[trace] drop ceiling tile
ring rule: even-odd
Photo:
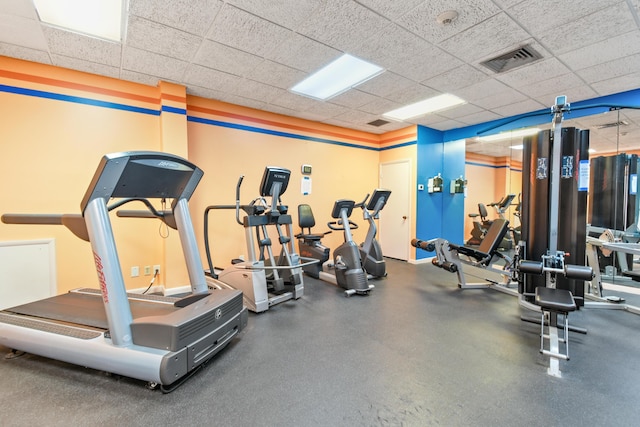
[[[640,30],[634,30],[578,49],[559,55],[559,59],[570,67],[574,71],[579,70],[610,61],[640,52]]]
[[[543,59],[533,63],[525,65],[509,71],[495,75],[497,79],[513,88],[519,88],[520,86],[534,83],[563,75],[567,75],[570,71],[565,65],[555,58]]]
[[[372,102],[375,102],[381,98],[374,95],[361,91],[357,89],[352,89],[345,92],[330,99],[330,102],[339,105],[349,108],[357,108]]]
[[[419,83],[412,83],[411,86],[398,90],[386,96],[385,98],[400,104],[409,104],[427,99],[441,94],[442,93]]]
[[[82,71],[85,72],[100,75],[116,78],[120,78],[120,68],[74,58],[53,54],[55,55],[51,55],[52,60],[52,64],[59,67]]]
[[[247,76],[248,78],[276,87],[284,89],[289,89],[306,77],[306,73],[269,60],[265,60],[260,63],[249,72]]]
[[[372,114],[381,115],[397,108],[401,107],[403,104],[398,103],[384,98],[383,97],[359,107],[359,110]]]
[[[466,103],[443,111],[438,111],[438,115],[439,115],[445,118],[454,119],[458,119],[466,116],[484,111],[484,109],[470,103]]]
[[[457,96],[469,102],[474,103],[478,99],[482,99],[511,89],[497,80],[488,79],[453,92]]]
[[[591,85],[598,94],[603,96],[624,91],[631,87],[637,86],[640,81],[640,72],[633,73],[606,80],[600,81]]]
[[[548,32],[540,38],[541,43],[545,45],[557,55],[577,49],[635,29],[638,27],[634,19],[629,12],[626,2],[622,2],[617,5],[586,16],[563,25],[562,30],[562,36],[560,37],[554,32]]]
[[[500,9],[491,2],[480,0],[457,0],[447,1],[445,5],[441,0],[428,0],[409,11],[397,19],[398,23],[423,38],[432,43],[439,43],[458,34],[499,13]],[[443,25],[437,22],[437,17],[442,13],[450,10],[454,10],[458,12],[458,16],[450,25]]]
[[[50,56],[47,51],[33,49],[21,46],[4,43],[0,42],[0,55],[46,64],[51,64]]]
[[[260,57],[210,40],[204,40],[193,60],[194,64],[200,65],[228,73],[240,76],[248,76],[250,72],[264,60]]]
[[[208,31],[211,26],[214,19],[224,3],[219,0],[136,0],[129,3],[129,9],[130,15],[134,15],[203,37]]]
[[[432,113],[417,117],[403,121],[407,126],[410,124],[418,124],[426,126],[430,126],[435,123],[440,123],[450,119],[448,119],[435,113]]]
[[[640,53],[638,53],[633,55],[627,56],[601,64],[586,68],[578,71],[577,74],[589,84],[590,84],[604,80],[608,80],[617,77],[632,73],[640,70]]]
[[[472,63],[481,59],[490,57],[500,52],[521,46],[526,40],[530,39],[530,35],[520,27],[521,26],[510,18],[504,13],[500,13],[475,26],[453,36],[439,44],[440,47],[468,63]]]
[[[334,104],[327,102],[321,102],[317,101],[312,104],[310,108],[305,109],[305,111],[324,116],[329,118],[334,117],[347,112],[348,110],[347,108]]]
[[[463,127],[467,124],[464,123],[459,121],[448,119],[450,120],[446,120],[439,122],[430,124],[428,127],[438,130],[444,131],[446,130],[458,128]]]
[[[386,71],[381,74],[372,78],[357,86],[358,90],[377,96],[384,97],[394,92],[411,86],[413,83],[412,81],[395,73],[388,71]]]
[[[234,89],[242,79],[240,77],[219,71],[196,65],[189,65],[185,73],[184,78],[188,85],[194,85],[204,87],[223,92],[232,93]]]
[[[266,58],[287,66],[293,68],[311,73],[316,71],[335,59],[342,55],[342,52],[304,36],[296,33],[291,33],[279,46],[266,54]]]
[[[393,71],[417,82],[419,82],[441,74],[457,67],[462,66],[464,62],[434,45],[427,44],[423,50],[412,55],[399,58],[389,69]]]
[[[48,41],[49,47],[49,51],[53,54],[57,54],[69,57],[74,57],[81,58],[88,61],[105,64],[105,65],[119,67],[121,60],[121,44],[107,41],[47,26],[43,26],[42,29],[44,34]]]
[[[406,0],[400,1],[378,0],[355,0],[359,3],[381,15],[393,21],[405,14],[409,12],[417,6],[421,4],[425,0]]]
[[[142,84],[155,87],[157,86],[160,80],[157,76],[142,73],[124,69],[120,71],[120,79],[128,81]]]
[[[543,109],[547,109],[550,107],[537,101],[530,99],[526,99],[521,101],[508,104],[503,106],[492,108],[492,111],[502,117],[508,117],[522,114],[532,112]]]
[[[458,117],[456,120],[463,123],[467,125],[471,125],[478,124],[499,119],[504,117],[491,111],[485,111],[487,110],[479,112],[462,117]]]
[[[260,56],[264,56],[276,46],[280,45],[284,41],[291,35],[291,31],[268,21],[227,4],[225,5],[216,17],[210,32],[206,35],[208,39]]]
[[[275,105],[297,111],[312,111],[322,108],[328,103],[301,96],[283,89],[280,89],[280,94],[272,99],[269,103]],[[342,112],[346,111],[346,109],[341,110],[333,110]]]
[[[550,100],[553,101],[558,94],[568,89],[585,85],[584,81],[576,75],[572,73],[567,73],[567,74],[536,82],[519,86],[518,91],[532,97],[539,96],[550,95]]]
[[[334,119],[341,120],[353,124],[357,124],[363,126],[372,121],[380,118],[379,115],[369,113],[357,110],[350,110],[342,114],[334,116]]]
[[[528,98],[521,93],[513,89],[509,89],[509,90],[502,92],[497,93],[488,97],[483,98],[474,100],[474,104],[486,109],[489,110],[502,106],[508,105],[514,102],[519,102]]]
[[[312,14],[317,7],[319,2],[315,0],[298,0],[294,1],[288,0],[227,0],[227,2],[254,15],[259,16],[278,25],[294,30],[304,23]]]
[[[32,49],[44,51],[48,49],[46,40],[41,28],[39,21],[21,16],[17,16],[7,15],[0,13],[0,42],[26,47]]]
[[[538,37],[542,36],[546,33],[551,34],[559,39],[563,39],[567,32],[566,24],[573,22],[604,8],[619,3],[620,0],[581,0],[578,8],[575,2],[561,2],[550,0],[539,0],[537,1],[523,1],[514,6],[509,9],[509,13],[534,35]],[[557,34],[559,29],[562,35]]]
[[[398,68],[396,63],[419,54],[424,50],[427,44],[425,41],[416,35],[396,25],[388,25],[360,46],[357,51],[359,56],[384,68],[389,69]]]
[[[455,68],[454,68],[439,75],[422,81],[422,84],[433,88],[442,92],[451,92],[480,82],[488,79],[488,75],[484,72],[477,69],[470,65],[464,64]]]
[[[235,88],[235,93],[240,96],[249,99],[260,100],[268,104],[272,100],[282,95],[282,89],[277,88],[251,79],[244,78],[239,80]]]
[[[544,105],[548,105],[550,108],[554,103],[556,97],[562,95],[566,95],[569,102],[574,102],[583,100],[590,99],[599,95],[589,86],[585,85],[581,85],[576,87],[571,88],[567,88],[551,93],[545,95],[537,96],[533,96],[533,98]]]
[[[135,16],[130,16],[127,28],[127,45],[133,47],[153,52],[178,59],[188,61],[192,60],[202,40],[201,37],[151,21]]]
[[[388,25],[389,21],[363,6],[352,1],[346,2],[342,0],[325,0],[321,5],[307,21],[296,31],[313,39],[343,51],[352,53],[368,39],[374,36]]]

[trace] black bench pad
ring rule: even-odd
[[[547,310],[565,313],[576,310],[576,306],[574,298],[570,291],[562,289],[551,288],[540,286],[535,288],[535,304]]]

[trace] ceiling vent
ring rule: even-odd
[[[382,119],[378,119],[368,123],[366,124],[371,125],[376,127],[379,127],[389,123],[391,122]]]
[[[530,46],[528,45],[494,58],[483,62],[480,64],[486,67],[497,73],[501,73],[524,65],[532,63],[542,58],[542,56]]]
[[[607,123],[600,125],[596,126],[597,129],[604,129],[618,127],[623,126],[627,126],[629,123],[625,121],[622,120],[622,121]]]

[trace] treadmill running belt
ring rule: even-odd
[[[109,329],[102,299],[100,294],[91,295],[91,294],[69,293],[6,309],[4,311],[13,313],[66,322],[103,329]],[[149,316],[164,315],[178,309],[168,304],[160,304],[151,302],[135,300],[129,300],[132,313],[134,319]]]

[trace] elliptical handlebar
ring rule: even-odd
[[[364,209],[366,203],[370,195],[370,193],[367,193],[367,194],[363,200],[361,200],[363,201],[354,205],[354,208],[360,208]]]
[[[236,215],[236,222],[241,225],[243,225],[242,221],[240,219],[240,191],[241,187],[244,177],[244,175],[240,175],[236,188],[236,203],[235,207]]]

